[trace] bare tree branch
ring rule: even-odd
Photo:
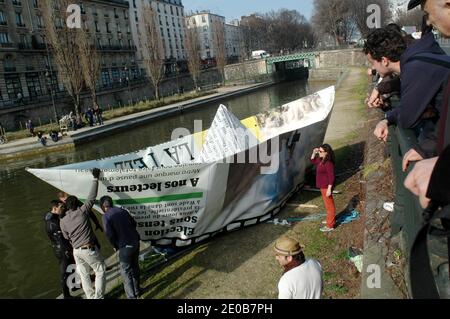
[[[141,12],[141,19],[143,22],[143,33],[144,60],[148,73],[155,90],[155,96],[159,101],[159,85],[163,76],[163,56],[162,39],[156,19],[157,14],[150,4],[144,6]]]
[[[194,87],[197,88],[197,83],[198,79],[201,69],[201,47],[198,30],[197,26],[195,24],[191,29],[186,25],[185,45],[187,56],[187,60],[190,73],[194,82]]]
[[[80,32],[78,28],[69,29],[66,24],[67,15],[66,10],[71,1],[67,0],[49,0],[40,2],[45,26],[45,37],[48,44],[50,45],[54,60],[58,70],[58,73],[68,93],[72,98],[74,105],[78,123],[82,123],[80,100],[80,95],[84,85],[82,69],[79,57],[78,33]]]
[[[218,69],[222,77],[222,82],[226,81],[225,80],[224,73],[224,69],[226,65],[227,61],[226,53],[225,32],[225,28],[224,24],[218,21],[214,21],[212,25],[212,29],[214,48],[215,57]]]
[[[99,108],[96,91],[97,87],[98,80],[100,76],[101,68],[101,56],[97,48],[96,49],[95,41],[88,32],[81,30],[78,34],[79,51],[80,57],[80,61],[82,69],[84,76],[84,80],[88,88],[90,89],[93,103],[93,107],[95,110]]]

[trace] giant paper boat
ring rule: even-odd
[[[141,239],[157,245],[187,246],[204,240],[220,232],[235,230],[269,220],[278,213],[287,200],[302,186],[311,151],[323,142],[334,103],[335,90],[333,86],[264,113],[239,121],[224,105],[220,106],[209,130],[186,135],[186,130],[180,129],[173,132],[176,137],[166,143],[128,154],[45,169],[26,169],[31,173],[60,190],[78,196],[83,202],[87,197],[93,179],[91,169],[97,167],[102,170],[97,199],[104,195],[111,196],[116,204],[128,210],[137,223]]]

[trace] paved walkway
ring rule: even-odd
[[[0,159],[14,158],[16,156],[51,151],[56,151],[62,148],[66,148],[100,136],[112,133],[114,131],[126,128],[132,123],[133,125],[145,123],[158,117],[165,116],[172,114],[207,103],[240,94],[242,94],[272,85],[272,81],[260,84],[242,85],[218,88],[218,93],[205,96],[186,101],[180,102],[157,108],[116,118],[106,121],[103,126],[84,127],[75,131],[69,131],[67,135],[61,140],[56,143],[48,138],[46,147],[42,146],[35,136],[11,141],[5,144],[0,145]]]

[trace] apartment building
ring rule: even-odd
[[[186,24],[188,28],[197,28],[201,46],[201,56],[207,63],[216,57],[217,48],[215,48],[214,33],[215,32],[214,27],[217,25],[224,27],[226,55],[230,63],[238,60],[240,55],[239,51],[241,39],[241,34],[239,26],[234,24],[225,24],[225,17],[211,13],[208,11],[203,11],[198,13],[190,15],[186,17]]]
[[[44,22],[41,11],[40,2],[46,0],[0,0],[0,59],[3,65],[0,69],[0,108],[6,108],[35,103],[48,99],[51,92],[55,94],[64,93],[64,88],[58,77],[57,70],[45,41]],[[94,35],[97,48],[101,51],[102,63],[101,78],[99,82],[99,90],[127,84],[129,80],[138,79],[141,75],[136,59],[136,48],[134,44],[131,28],[129,13],[129,2],[120,0],[85,0],[76,2],[81,7],[82,28]],[[64,23],[62,20],[54,23]]]
[[[184,21],[184,8],[181,0],[130,0],[129,5],[132,24],[132,32],[137,48],[137,61],[141,68],[145,68],[144,63],[147,53],[144,42],[147,41],[145,31],[145,27],[142,15],[143,8],[151,6],[156,13],[156,22],[159,28],[162,42],[162,50],[161,54],[165,60],[165,64],[166,76],[177,72],[186,59],[186,55],[184,43],[185,28]]]

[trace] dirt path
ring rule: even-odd
[[[362,217],[359,221],[340,227],[330,234],[323,234],[319,230],[321,220],[310,222],[302,222],[289,227],[265,223],[239,231],[218,236],[209,242],[197,248],[183,257],[166,265],[159,271],[151,275],[143,285],[145,291],[144,298],[181,298],[186,299],[209,298],[277,298],[277,283],[283,271],[274,258],[271,246],[280,235],[287,234],[300,240],[303,245],[307,256],[318,258],[324,269],[325,292],[323,298],[353,298],[359,296],[360,275],[354,266],[346,260],[347,249],[351,246],[362,248],[363,236]],[[338,212],[346,208],[349,201],[356,196],[360,196],[359,175],[352,170],[362,164],[364,145],[361,141],[362,126],[365,119],[362,103],[361,87],[363,96],[367,83],[362,69],[351,69],[337,93],[335,107],[327,134],[326,139],[337,150],[338,164],[338,190],[343,190],[343,195],[335,196]],[[317,193],[301,193],[296,194],[277,217],[281,219],[288,217],[302,217],[324,211],[321,199]],[[317,205],[317,209],[302,209],[301,204]]]

